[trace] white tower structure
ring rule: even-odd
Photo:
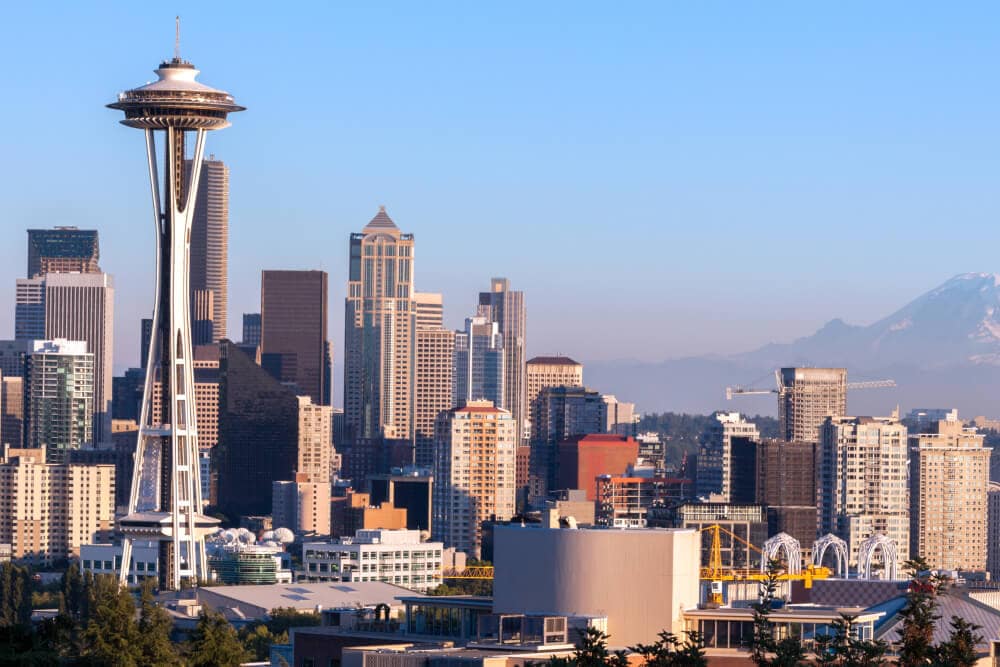
[[[107,107],[125,112],[122,124],[145,131],[157,247],[157,271],[152,337],[149,349],[132,488],[126,516],[118,521],[124,539],[120,577],[124,585],[130,566],[132,543],[134,539],[159,541],[161,588],[178,590],[184,580],[202,580],[209,576],[203,537],[216,528],[217,520],[200,514],[202,508],[190,319],[190,238],[207,131],[226,128],[228,113],[245,110],[228,94],[195,81],[199,70],[180,58],[177,45],[173,59],[161,63],[155,71],[159,80],[122,93]],[[153,422],[154,383],[161,383],[158,424]],[[161,184],[155,132],[164,132]],[[194,135],[193,156],[186,155],[185,142],[188,132]],[[184,161],[189,160],[189,174]]]

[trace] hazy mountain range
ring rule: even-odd
[[[720,408],[752,413],[773,414],[777,409],[774,395],[739,397],[727,402],[723,391],[727,385],[750,384],[766,389],[774,387],[773,369],[783,366],[847,366],[850,380],[896,379],[897,389],[853,390],[848,397],[848,411],[853,414],[886,414],[898,404],[905,411],[915,407],[958,407],[962,416],[1000,416],[1000,275],[989,273],[960,274],[873,324],[856,327],[836,318],[811,335],[789,343],[771,344],[750,352],[729,356],[695,357],[653,363],[633,361],[588,362],[585,366],[585,384],[636,403],[643,412],[676,411],[706,413]]]

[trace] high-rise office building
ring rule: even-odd
[[[416,308],[414,297],[414,236],[402,233],[383,208],[360,232],[350,236],[349,279],[345,308],[345,333],[344,386],[345,418],[350,440],[370,438],[409,439],[413,438],[414,338]]]
[[[910,435],[910,553],[922,555],[932,568],[946,570],[982,570],[986,569],[988,508],[987,498],[991,449],[983,446],[984,435],[978,434],[975,428],[964,428],[962,422],[956,420],[939,420],[930,432]]]
[[[986,569],[991,574],[991,579],[996,580],[1000,575],[1000,483],[991,480],[988,485],[987,501],[988,507],[987,552],[987,562]]]
[[[767,506],[769,535],[785,532],[799,541],[804,555],[809,555],[817,534],[817,520],[816,497],[817,486],[816,451],[818,445],[804,442],[789,442],[777,439],[763,439],[756,445],[756,503]]]
[[[209,344],[213,343],[214,323],[214,292],[210,290],[193,290],[191,297],[191,313],[192,344],[196,346]]]
[[[292,480],[298,464],[298,435],[299,401],[296,395],[260,367],[233,343],[226,341],[220,344],[219,441],[212,453],[212,467],[217,475],[217,495],[219,511],[235,520],[242,515],[265,515],[272,511],[272,482],[279,480]]]
[[[198,433],[198,446],[200,452],[211,450],[218,442],[219,423],[220,381],[220,345],[207,344],[194,346],[192,363],[195,398],[195,410]],[[153,418],[155,423],[162,419],[161,408],[161,394],[162,388],[160,382],[156,381],[153,388]]]
[[[861,542],[877,533],[884,535],[895,542],[901,563],[909,558],[910,538],[907,429],[896,417],[827,417],[820,430],[818,511],[820,536],[831,532],[847,542],[850,564],[856,564]]]
[[[526,362],[526,389],[527,423],[528,431],[534,426],[534,405],[543,389],[550,387],[571,386],[583,386],[583,365],[568,357],[560,356],[542,356],[532,358]]]
[[[604,405],[605,432],[631,436],[637,436],[637,425],[639,416],[636,412],[634,403],[620,401],[613,395],[602,395],[602,401]]]
[[[307,476],[309,482],[324,484],[329,488],[332,475],[333,456],[334,452],[331,433],[332,427],[332,407],[324,405],[317,405],[308,396],[298,396],[298,462],[296,470],[298,474]]]
[[[415,292],[414,295],[415,317],[415,327],[418,329],[438,329],[444,327],[443,318],[443,297],[441,293]]]
[[[489,401],[470,401],[463,407],[453,409],[441,415],[437,423],[437,436],[435,470],[433,534],[435,539],[477,558],[481,554],[482,524],[485,520],[507,520],[515,513],[515,449],[517,445],[516,425],[509,412],[493,407]]]
[[[203,322],[200,339],[195,333],[195,344],[213,343],[227,337],[229,191],[229,168],[211,154],[202,164],[191,231],[190,246],[190,287],[195,315],[192,319],[193,323]],[[191,161],[186,159],[184,167],[190,179]]]
[[[87,344],[83,341],[57,340],[35,341],[27,358],[24,382],[25,400],[23,408],[25,425],[23,441],[26,448],[44,448],[48,451],[47,460],[53,463],[66,463],[68,450],[78,449],[91,442],[94,392],[94,355],[87,351]]]
[[[783,439],[791,441],[819,443],[819,429],[825,418],[829,416],[837,417],[847,415],[847,372],[845,368],[782,368],[780,372],[781,384],[779,391],[779,419]]]
[[[94,355],[93,435],[90,439],[97,444],[106,444],[110,438],[114,304],[114,289],[111,276],[103,273],[50,273],[36,278],[18,280],[18,304],[16,329],[19,337],[40,340],[60,339],[85,341],[89,352]]]
[[[500,333],[504,342],[504,394],[503,407],[510,411],[517,424],[522,437],[526,437],[529,425],[526,371],[526,309],[524,293],[518,290],[511,290],[508,278],[496,277],[491,279],[490,291],[479,293],[478,314],[498,324]],[[578,384],[582,384],[582,378]]]
[[[427,468],[433,466],[434,430],[437,416],[453,407],[453,363],[455,340],[455,332],[439,326],[417,327],[415,332],[414,413],[414,434],[415,464]]]
[[[11,545],[13,558],[35,564],[45,564],[79,555],[80,546],[110,539],[114,527],[115,511],[115,465],[59,464],[48,460],[45,449],[19,449],[7,448],[0,464],[0,542]]]
[[[294,393],[308,396],[317,404],[323,404],[328,379],[327,356],[327,319],[328,275],[323,271],[264,270],[262,274],[261,293],[261,364],[272,376],[293,389]]]
[[[534,503],[546,497],[549,491],[558,489],[559,470],[558,443],[575,436],[603,433],[602,402],[599,393],[581,386],[557,386],[544,388],[535,401],[533,416],[531,447],[531,470],[529,482],[529,496]]]
[[[453,405],[458,406],[469,400],[488,400],[498,408],[506,409],[504,384],[505,376],[505,355],[504,342],[497,323],[480,316],[465,319],[465,331],[455,332],[453,385]]]
[[[83,230],[70,226],[65,226],[52,229],[28,229],[27,266],[26,277],[31,278],[50,273],[100,273],[100,268],[98,264],[100,256],[98,234],[97,230]]]
[[[717,412],[706,431],[701,437],[697,461],[697,478],[696,491],[697,495],[718,502],[729,502],[732,489],[732,441],[734,437],[744,437],[756,442],[759,438],[759,433],[755,424],[747,420],[738,412]]]
[[[261,313],[244,313],[242,317],[242,344],[247,346],[260,344],[261,330]]]
[[[0,376],[5,377],[22,377],[24,373],[25,358],[33,339],[16,340],[4,340],[0,341]]]
[[[23,377],[1,377],[0,382],[0,447],[7,445],[16,448],[22,448],[24,429],[24,406]]]

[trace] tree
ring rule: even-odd
[[[933,634],[936,621],[940,618],[936,613],[937,603],[936,599],[942,588],[944,583],[940,577],[930,572],[930,567],[923,558],[918,556],[906,562],[904,566],[912,578],[907,591],[907,602],[900,614],[902,622],[898,652],[898,663],[900,667],[916,667],[928,664],[933,655]]]
[[[629,649],[642,656],[645,667],[706,667],[708,663],[704,648],[704,640],[697,631],[686,631],[686,638],[683,642],[673,633],[664,631],[659,634],[659,639],[651,645],[637,645]]]
[[[798,667],[805,659],[805,652],[799,637],[789,636],[777,640],[774,630],[774,625],[770,619],[776,597],[778,582],[782,572],[781,563],[776,560],[771,560],[768,567],[767,579],[761,584],[761,599],[753,605],[753,644],[751,648],[751,660],[759,667]]]
[[[266,624],[256,623],[242,627],[238,634],[243,647],[257,660],[262,661],[269,659],[270,653],[270,645],[275,644],[283,644],[288,642],[288,632],[273,634]]]
[[[241,644],[236,632],[221,613],[210,611],[203,611],[187,645],[187,661],[193,667],[236,667],[250,657]]]
[[[321,623],[321,618],[318,613],[309,611],[300,611],[291,607],[284,607],[272,609],[266,622],[268,630],[274,635],[279,635],[287,632],[290,628],[297,627],[308,627],[319,626]]]
[[[856,616],[842,614],[840,619],[833,623],[835,634],[816,636],[816,664],[823,666],[852,667],[881,667],[887,664],[885,658],[888,648],[886,642],[861,640],[857,635]]]
[[[5,562],[0,565],[0,626],[29,625],[32,607],[32,583],[31,574],[28,569],[9,562]]]
[[[935,648],[932,664],[936,667],[972,667],[977,664],[977,655],[976,646],[983,641],[983,637],[976,632],[982,627],[971,623],[958,616],[952,616],[950,623],[951,629],[948,641],[941,644]]]
[[[94,578],[89,594],[89,617],[84,634],[84,658],[94,664],[122,667],[130,667],[144,664],[139,639],[139,631],[135,616],[135,603],[130,593],[119,585],[118,577],[111,575],[99,575]]]
[[[173,623],[168,613],[155,603],[153,592],[155,581],[151,578],[147,578],[142,583],[140,602],[140,615],[138,624],[139,636],[139,649],[142,655],[142,664],[151,665],[163,665],[168,666],[181,664],[180,658],[170,638]]]

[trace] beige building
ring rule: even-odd
[[[10,543],[13,558],[35,563],[45,563],[71,556],[78,556],[81,545],[109,539],[114,526],[115,510],[115,465],[63,464],[46,464],[45,449],[7,449],[0,467],[0,543]]]
[[[3,377],[0,387],[0,446],[7,445],[17,448],[22,447],[24,410],[23,405],[23,377]]]
[[[219,424],[219,350],[217,345],[196,345],[193,352],[195,358],[192,366],[194,371],[195,404],[199,451],[211,450],[218,442]],[[156,381],[153,388],[154,398],[152,407],[153,415],[153,423],[161,423],[161,383]]]
[[[495,570],[493,612],[499,614],[548,614],[592,619],[599,628],[604,623],[611,647],[622,647],[655,641],[661,630],[681,635],[685,629],[684,610],[695,608],[699,601],[700,534],[691,529],[644,529],[638,530],[576,529],[555,529],[544,527],[508,525],[494,527],[494,560]]]
[[[818,466],[819,470],[819,534],[834,533],[848,543],[850,564],[856,564],[860,543],[877,532],[895,541],[901,564],[909,558],[910,536],[907,429],[895,415],[891,417],[828,417],[822,424]]]
[[[455,333],[443,327],[443,302],[441,294],[417,292],[415,300],[416,308],[414,395],[414,428],[415,462],[419,467],[433,467],[433,450],[435,422],[439,414],[454,407],[452,399],[453,363]]]
[[[350,239],[349,278],[345,308],[345,423],[350,439],[367,438],[411,439],[413,435],[413,416],[414,334],[416,314],[414,295],[414,239],[412,234],[403,234],[387,214],[383,206],[360,233],[352,234]]]
[[[1000,578],[1000,483],[990,481],[988,485],[987,497],[988,513],[987,544],[987,563],[986,567],[993,580]]]
[[[332,443],[332,406],[314,404],[308,396],[298,396],[298,474],[305,474],[310,482],[329,485],[332,477],[334,449]]]
[[[583,386],[583,365],[568,357],[558,356],[540,356],[528,360],[526,364],[526,380],[527,426],[534,424],[534,405],[544,388],[567,386],[572,387]]]
[[[463,407],[453,409],[441,415],[437,420],[432,525],[435,539],[477,558],[480,554],[483,521],[490,519],[504,520],[514,516],[516,495],[516,469],[515,452],[518,442],[515,422],[508,411],[496,408],[488,401],[470,401]]]
[[[837,417],[847,415],[847,372],[845,368],[781,368],[779,376],[779,420],[783,440],[813,443],[819,443],[819,430],[825,418],[829,416]]]
[[[636,412],[635,403],[619,401],[614,395],[602,395],[601,399],[603,403],[602,413],[606,432],[621,435],[635,435],[639,416]]]
[[[314,404],[309,396],[298,396],[298,438],[296,475],[294,480],[276,481],[272,483],[272,513],[275,526],[286,527],[298,533],[324,535],[329,534],[331,522],[331,481],[334,464],[334,449],[332,443],[332,407]]]
[[[910,553],[924,557],[932,568],[951,570],[982,570],[986,569],[988,509],[987,498],[991,449],[983,447],[984,436],[977,433],[975,428],[964,428],[961,421],[938,421],[933,432],[910,435]]]

